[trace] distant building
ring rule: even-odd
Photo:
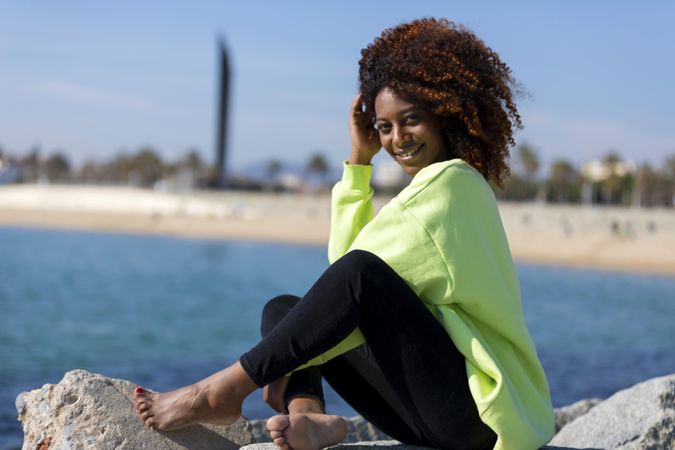
[[[375,187],[386,192],[397,192],[407,185],[410,181],[410,176],[405,173],[399,164],[392,160],[386,160],[374,165],[372,182]]]
[[[303,178],[295,174],[289,173],[281,173],[277,179],[277,183],[283,191],[288,192],[298,192],[302,191],[304,187],[304,183]]]
[[[615,175],[621,177],[635,173],[637,169],[637,165],[631,161],[619,161],[611,163],[600,160],[593,160],[586,163],[581,166],[581,174],[586,179],[593,182],[599,182],[607,180],[610,176]]]
[[[11,184],[20,182],[22,177],[22,173],[20,165],[14,159],[6,157],[0,156],[0,185],[7,184]]]
[[[610,162],[602,160],[593,160],[586,163],[581,166],[580,172],[584,180],[581,192],[581,200],[583,204],[593,204],[596,199],[597,192],[595,192],[594,183],[601,183],[613,176],[621,178],[627,175],[635,174],[637,170],[637,165],[631,161],[616,161]]]
[[[172,192],[184,192],[194,190],[197,186],[197,178],[194,170],[182,166],[176,173],[171,176],[161,179],[154,183],[153,190]]]

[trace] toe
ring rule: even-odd
[[[139,387],[138,387],[134,390],[133,395],[135,404],[136,403],[143,401],[152,401],[156,393],[154,393],[143,388]]]
[[[139,415],[151,409],[150,407],[151,406],[146,403],[141,403],[143,404],[138,404],[135,406],[135,410],[138,415]]]
[[[283,435],[281,431],[275,430],[271,431],[270,430],[270,435],[272,439],[275,439],[282,436]]]
[[[282,431],[286,429],[290,425],[289,416],[287,415],[276,415],[267,420],[266,425],[267,428],[270,432],[275,431]]]
[[[147,422],[147,420],[155,416],[152,413],[152,412],[148,410],[140,414],[140,418],[145,422]]]
[[[280,447],[284,445],[285,443],[285,439],[282,437],[277,437],[279,438],[275,438],[274,441],[275,445],[276,445]]]
[[[144,395],[146,394],[138,394],[134,393],[134,404],[136,409],[138,410],[141,404],[149,404],[150,400],[149,398]]]
[[[147,392],[146,390],[139,386],[140,387],[136,387],[133,392],[133,396],[135,399],[139,399],[144,397]]]

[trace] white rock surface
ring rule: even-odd
[[[135,385],[127,381],[108,378],[82,370],[75,370],[67,373],[59,384],[53,385],[47,384],[40,389],[22,393],[17,397],[16,406],[24,431],[23,450],[71,449],[124,450],[155,449],[161,450],[186,449],[197,450],[236,449],[253,442],[249,423],[244,418],[229,426],[196,425],[177,431],[165,433],[144,428],[134,414],[132,396]]]
[[[566,424],[571,422],[580,416],[584,414],[603,401],[603,399],[595,398],[590,399],[586,399],[578,401],[572,404],[555,409],[555,428],[557,434]]]
[[[651,379],[625,390],[620,391],[563,427],[550,443],[555,446],[568,446],[574,448],[593,448],[623,450],[645,449],[650,450],[675,450],[675,374]]]
[[[263,421],[253,421],[253,426],[245,418],[229,426],[194,425],[183,430],[165,433],[145,429],[133,412],[132,393],[135,385],[127,381],[108,378],[81,370],[67,372],[60,384],[44,386],[40,389],[20,394],[17,398],[16,405],[24,430],[23,450],[72,449],[132,450],[143,449],[217,449],[278,450],[273,444],[259,442],[266,439]],[[554,450],[570,449],[675,450],[675,374],[652,379],[620,392],[604,401],[587,400],[556,410],[557,420],[572,420],[564,426],[545,449]],[[348,418],[350,433],[345,443],[331,448],[340,448],[344,450],[379,449],[388,450],[421,449],[389,440],[380,440],[387,437],[359,417]]]

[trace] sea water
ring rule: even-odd
[[[65,371],[80,368],[127,380],[161,391],[191,383],[230,364],[259,339],[259,311],[267,300],[281,293],[304,294],[327,265],[326,250],[320,247],[98,233],[7,228],[0,228],[0,449],[19,448],[23,436],[13,402],[18,393],[60,381]],[[525,316],[549,380],[554,404],[560,406],[586,397],[603,397],[647,378],[675,372],[675,278],[544,266],[518,265]],[[244,414],[251,418],[264,418],[271,413],[257,392],[244,404]],[[328,409],[345,416],[355,413],[328,390]]]

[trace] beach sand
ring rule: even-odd
[[[119,187],[11,185],[0,187],[0,226],[34,227],[153,234],[184,237],[326,245],[330,226],[330,195],[253,193],[232,191],[172,193]],[[501,203],[499,207],[514,259],[521,262],[598,268],[612,270],[675,275],[675,209],[640,209]],[[391,198],[377,196],[374,200],[376,211]]]

